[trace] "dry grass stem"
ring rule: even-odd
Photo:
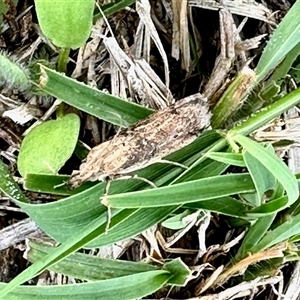
[[[268,9],[265,5],[258,3],[253,0],[237,0],[233,1],[229,0],[218,1],[214,0],[189,0],[189,5],[192,6],[212,10],[220,10],[226,8],[233,14],[235,14],[264,21],[268,23],[274,23],[274,20],[272,16],[272,11]]]

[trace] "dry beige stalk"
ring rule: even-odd
[[[230,70],[235,57],[234,42],[234,21],[232,15],[228,9],[223,9],[219,11],[220,23],[220,34],[221,52],[219,56],[217,57],[214,68],[210,77],[210,78],[205,87],[204,93],[206,97],[210,98],[220,87],[226,78]]]
[[[172,0],[173,20],[173,25],[172,48],[172,55],[175,59],[179,60],[180,56],[180,50],[182,54],[182,68],[189,72],[190,69],[190,62],[191,60],[190,55],[189,36],[188,31],[189,33],[188,24],[188,9],[187,0],[178,1],[176,0]]]
[[[258,3],[254,0],[234,0],[236,1],[228,0],[217,1],[215,0],[189,0],[188,4],[191,6],[207,9],[214,10],[218,10],[226,8],[233,14],[239,15],[260,20],[270,23],[275,23],[272,15],[272,11],[262,4]]]
[[[274,276],[270,278],[266,278],[258,277],[252,281],[244,282],[229,288],[226,288],[225,290],[215,294],[209,294],[204,296],[192,298],[190,298],[194,300],[198,299],[205,300],[217,300],[250,299],[254,299],[258,292],[264,289],[269,285],[274,286],[279,282],[283,280],[283,276]],[[284,299],[290,299],[289,297]]]
[[[151,6],[149,1],[147,0],[138,0],[136,3],[136,10],[139,15],[140,19],[140,22],[144,24],[145,28],[146,31],[150,34],[151,38],[155,44],[162,58],[164,64],[165,80],[165,84],[168,89],[169,85],[169,68],[167,56],[159,36],[157,31],[151,18]]]
[[[257,253],[251,254],[247,257],[232,266],[224,271],[216,280],[214,284],[215,289],[218,286],[222,285],[229,280],[232,276],[241,275],[243,274],[250,265],[257,264],[258,262],[274,258],[279,258],[284,257],[284,256],[283,252],[288,248],[288,244],[286,242],[282,242],[269,249],[267,249]]]
[[[173,101],[172,95],[169,89],[161,80],[146,61],[142,59],[135,59],[126,54],[119,46],[115,38],[111,37],[109,38],[103,37],[103,41],[110,55],[111,70],[112,94],[126,99],[127,94],[126,90],[128,89],[132,98],[137,96],[140,100],[142,104],[155,108],[159,108],[160,109],[170,105]]]
[[[90,152],[85,163],[80,166],[80,171],[75,173],[72,177],[70,181],[71,186],[76,187],[86,181],[90,181],[103,180],[108,177],[114,178],[119,175],[124,175],[132,172],[159,161],[164,157],[187,145],[196,139],[198,133],[210,124],[210,114],[206,98],[199,94],[196,94],[185,98],[177,102],[173,105],[157,112],[116,136],[112,139],[93,148]]]

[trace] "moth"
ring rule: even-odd
[[[119,176],[131,174],[135,171],[162,160],[162,158],[178,150],[194,141],[202,130],[209,125],[211,116],[207,99],[202,95],[198,93],[182,99],[170,106],[152,114],[132,127],[125,130],[111,139],[91,149],[85,161],[81,165],[79,171],[75,171],[72,175],[69,183],[73,188],[78,186],[87,181],[102,181],[108,178],[115,178]]]

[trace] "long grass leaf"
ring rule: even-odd
[[[156,207],[174,205],[180,205],[187,203],[209,200],[239,193],[245,193],[254,192],[254,186],[249,174],[230,174],[228,175],[216,176],[173,185],[165,187],[142,191],[132,192],[123,194],[111,195],[107,196],[102,199],[102,203],[110,207],[119,208],[131,208],[152,207]]]
[[[61,74],[44,66],[40,65],[42,76],[41,74],[39,85],[42,90],[60,99],[66,103],[101,119],[121,127],[127,127],[146,117],[153,112],[153,111],[134,103],[129,102],[100,91],[75,80]]]
[[[256,68],[256,72],[258,76],[258,82],[270,73],[284,58],[300,41],[300,24],[299,19],[300,1],[297,0],[290,10],[288,12],[275,30],[262,55]]]
[[[237,142],[247,151],[261,163],[283,186],[288,196],[289,200],[286,204],[286,206],[290,206],[292,204],[297,200],[299,196],[299,192],[298,183],[295,177],[290,170],[275,154],[271,154],[261,145],[244,136],[240,135],[236,135],[232,138]]]

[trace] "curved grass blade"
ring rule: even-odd
[[[109,279],[151,271],[162,269],[156,266],[144,263],[138,262],[102,258],[93,255],[76,252],[72,254],[68,257],[49,268],[52,271],[84,280],[92,281]],[[43,258],[55,248],[55,247],[44,244],[43,241],[39,241],[31,240],[28,244],[29,249],[26,253],[26,258],[31,262],[35,262]]]
[[[264,250],[289,239],[296,235],[300,235],[300,225],[299,227],[300,219],[300,215],[297,215],[268,233],[260,242],[252,247],[252,251],[255,253]]]
[[[68,181],[70,178],[70,176],[64,175],[60,175],[38,174],[34,174],[29,173],[26,176],[24,183],[24,189],[27,190],[36,192],[40,193],[44,193],[63,196],[69,196],[77,194],[86,190],[97,184],[94,182],[87,182],[75,189],[70,190],[68,186]]]
[[[181,205],[187,203],[202,201],[218,198],[234,194],[254,192],[254,185],[249,174],[230,174],[228,175],[216,176],[173,185],[149,190],[125,193],[126,194],[109,195],[102,199],[102,203],[108,207],[117,208],[135,208],[156,207],[174,205]]]
[[[232,129],[228,133],[228,135],[233,136],[237,134],[243,135],[247,135],[260,128],[284,112],[296,105],[300,102],[300,87],[288,94],[284,97],[268,106],[262,109],[245,121]]]
[[[254,253],[252,250],[253,247],[258,244],[258,243],[267,232],[270,227],[272,224],[276,216],[276,214],[269,214],[271,215],[267,215],[260,218],[251,226],[244,239],[241,246],[238,251],[234,259],[235,263],[241,260],[246,257],[249,253]]]
[[[166,270],[155,270],[111,279],[98,281],[94,282],[56,286],[19,286],[11,294],[6,294],[6,288],[9,284],[0,283],[0,299],[11,300],[15,299],[26,300],[38,299],[49,300],[57,299],[72,300],[78,300],[87,299],[92,300],[105,299],[109,299],[113,300],[118,299],[127,300],[142,298],[156,291],[165,285],[173,275]]]
[[[150,115],[153,111],[134,103],[126,101],[95,89],[75,80],[61,74],[44,66],[40,65],[41,73],[42,74],[40,78],[39,86],[42,90],[55,97],[60,99],[66,103],[90,114],[113,124],[123,127],[127,127]]]
[[[137,1],[135,0],[118,0],[111,3],[104,4],[101,8],[103,12],[106,16],[108,16],[114,13],[118,12],[126,7],[131,5]],[[100,13],[98,8],[96,7],[96,12],[94,15],[94,19],[93,17],[94,23],[99,19],[102,18],[102,14]]]
[[[50,267],[97,238],[98,238],[97,244],[100,246],[107,244],[113,243],[116,237],[118,241],[126,238],[137,235],[136,229],[139,233],[162,220],[164,218],[178,207],[169,207],[171,208],[157,209],[152,209],[152,217],[151,214],[151,210],[141,210],[144,214],[142,220],[140,215],[137,215],[137,219],[131,216],[140,211],[138,210],[123,210],[119,213],[114,211],[110,224],[110,227],[107,233],[107,225],[102,216],[100,216],[91,221],[88,225],[80,229],[77,234],[73,235],[65,242],[44,257],[43,259],[36,262],[16,277],[7,285],[4,288],[1,292],[0,297],[2,297],[14,290],[18,286],[34,277],[46,269]],[[139,221],[146,227],[142,228],[141,229]],[[129,224],[125,222],[129,219]],[[103,241],[99,241],[102,237]]]
[[[204,155],[209,158],[226,164],[231,165],[242,167],[244,167],[246,166],[244,160],[243,155],[239,153],[213,152],[208,152],[208,153]]]
[[[269,74],[300,41],[300,36],[299,34],[300,30],[299,15],[300,5],[300,1],[298,0],[287,13],[274,32],[270,40],[265,48],[256,68],[256,72],[258,76],[258,81],[259,81]]]
[[[286,206],[290,206],[288,204],[288,197],[286,196],[269,201],[268,203],[263,204],[258,207],[251,210],[247,212],[247,216],[254,218],[261,217],[265,215],[272,214],[280,211],[286,207]]]
[[[267,191],[275,189],[276,181],[275,177],[272,174],[261,162],[257,160],[257,158],[252,155],[247,151],[243,151],[243,154],[244,160],[247,166],[248,172],[250,173],[254,183],[255,184],[257,193],[254,205],[257,206],[261,205],[263,200],[264,200],[263,197]],[[265,148],[272,156],[275,155],[275,150],[269,145]]]
[[[185,204],[183,206],[184,208],[195,209],[202,209],[234,217],[240,217],[245,218],[246,214],[246,207],[242,202],[235,199],[231,197],[228,196],[226,197],[214,199],[213,201],[203,201]]]
[[[275,155],[270,154],[264,147],[248,138],[239,134],[232,137],[238,143],[247,151],[261,163],[281,184],[286,191],[288,197],[288,201],[285,206],[289,206],[297,200],[299,196],[299,192],[298,183],[295,176],[291,172],[289,168]]]

